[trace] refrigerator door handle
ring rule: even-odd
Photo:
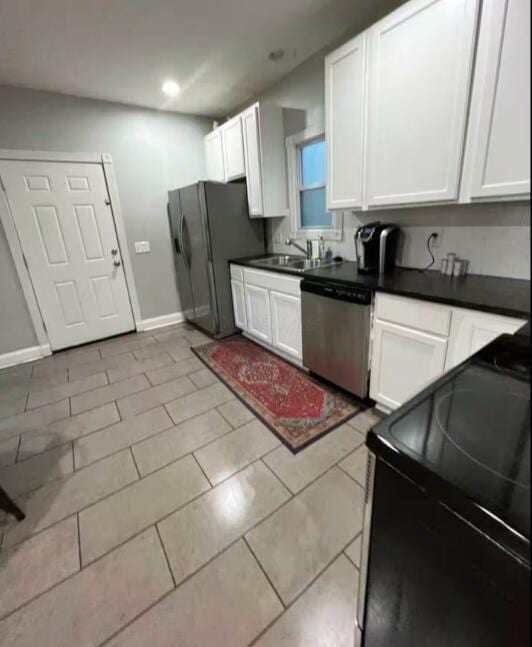
[[[185,265],[190,273],[190,264],[186,254],[186,250],[184,242],[184,232],[185,218],[184,213],[181,213],[181,217],[179,229],[179,235],[181,250],[183,258]]]

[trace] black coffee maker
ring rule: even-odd
[[[355,230],[354,240],[355,246],[355,253],[358,271],[362,273],[381,274],[392,271],[395,267],[395,261],[396,257],[399,228],[392,224],[374,222],[360,227]]]

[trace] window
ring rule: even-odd
[[[316,238],[321,236],[329,240],[341,240],[341,214],[327,212],[326,206],[326,146],[323,128],[310,128],[286,139],[287,146],[291,223],[292,235],[301,238]]]
[[[332,228],[332,215],[326,211],[325,200],[325,143],[324,136],[320,138],[297,146],[297,151],[299,160],[299,194],[300,228]]]

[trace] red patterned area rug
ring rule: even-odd
[[[201,360],[295,453],[363,410],[357,403],[330,387],[322,384],[260,346],[239,336],[191,348]]]

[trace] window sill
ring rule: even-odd
[[[343,231],[338,229],[299,229],[299,230],[291,232],[290,236],[297,240],[314,239],[318,239],[322,236],[325,241],[341,241],[343,238]]]

